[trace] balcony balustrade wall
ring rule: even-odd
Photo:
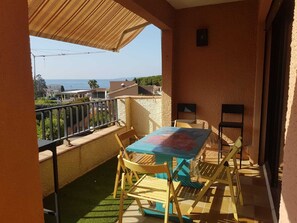
[[[162,125],[162,100],[161,96],[124,96],[117,98],[118,106],[117,104],[118,110],[118,119],[121,120],[129,129],[132,125],[135,128],[139,136],[144,136],[161,127]]]

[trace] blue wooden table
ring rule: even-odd
[[[204,129],[188,128],[166,127],[162,127],[132,144],[127,147],[127,151],[149,154],[154,154],[156,159],[156,163],[162,163],[167,162],[172,174],[174,179],[181,181],[183,186],[191,186],[196,188],[200,188],[201,184],[195,182],[191,182],[190,177],[190,160],[194,158],[199,154],[201,154],[207,140],[212,130]],[[172,163],[173,157],[177,157],[178,165],[174,170],[172,167]],[[161,211],[162,207],[157,205],[157,209]],[[163,175],[159,175],[156,177],[165,178]]]

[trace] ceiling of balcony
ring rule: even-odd
[[[167,0],[168,3],[172,5],[175,9],[180,9],[194,7],[207,5],[218,4],[232,2],[241,1],[243,0]]]

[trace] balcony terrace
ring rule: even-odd
[[[1,27],[1,53],[0,57],[1,69],[1,98],[0,109],[1,113],[0,200],[0,221],[18,223],[44,223],[42,198],[53,192],[50,155],[45,152],[38,157],[33,95],[32,70],[30,56],[29,34],[78,43],[113,51],[117,51],[126,45],[150,22],[161,30],[162,74],[162,98],[157,97],[150,100],[139,98],[120,98],[117,103],[118,119],[125,125],[119,126],[115,125],[71,141],[73,146],[62,145],[58,146],[59,182],[61,188],[99,166],[112,158],[118,153],[113,134],[133,125],[141,137],[161,127],[171,125],[172,120],[176,118],[176,108],[178,103],[197,103],[198,118],[209,121],[214,134],[219,123],[221,105],[225,103],[244,104],[244,146],[248,147],[252,163],[258,163],[266,169],[262,169],[244,163],[241,174],[245,204],[240,210],[239,216],[242,222],[297,222],[296,164],[297,154],[296,146],[297,122],[297,4],[291,0],[248,0],[238,1],[222,0],[220,4],[205,5],[186,8],[173,4],[171,0],[154,1],[118,0],[94,1],[14,1],[2,0],[0,9]],[[198,206],[194,218],[203,222],[209,221],[208,216],[214,217],[214,222],[232,222],[225,210],[218,214],[228,201],[218,201],[216,196],[212,203],[201,203],[202,207]],[[87,207],[75,220],[86,219],[96,222],[100,218],[92,219],[87,214],[93,210]],[[207,44],[200,46],[197,42],[201,37],[197,31],[207,29]],[[271,192],[274,206],[270,214],[268,204],[267,191]],[[62,218],[67,215],[63,208],[71,208],[71,204],[62,204]],[[148,222],[130,213],[129,209],[125,214],[135,216],[132,220]],[[110,5],[123,16],[113,16],[116,12],[108,10]],[[96,189],[91,197],[97,197],[102,191]],[[267,190],[264,182],[263,173],[267,173]],[[70,196],[81,192],[77,189],[72,191]],[[223,194],[222,190],[212,192],[217,195]],[[62,197],[61,202],[66,201],[67,197]],[[189,1],[181,0],[178,3],[185,3]],[[86,42],[80,37],[87,37]],[[211,147],[216,149],[216,142]],[[107,31],[101,34],[100,30]],[[129,23],[131,17],[135,18]]]
[[[133,126],[142,136],[160,127],[161,97],[122,97],[117,99],[116,111],[112,111],[115,115],[118,124],[98,130],[89,135],[73,138],[69,138],[72,146],[66,145],[57,146],[58,152],[59,182],[61,188],[59,192],[61,222],[116,222],[118,215],[119,199],[114,199],[112,196],[117,161],[116,156],[118,152],[118,148],[114,136],[115,133],[124,131],[128,125]],[[272,216],[265,179],[262,167],[256,165],[251,167],[249,160],[245,160],[240,171],[244,202],[244,206],[238,205],[239,216],[240,222],[273,222]],[[203,201],[198,203],[190,217],[196,222],[234,222],[229,191],[228,187],[220,186],[208,191],[207,195]],[[40,167],[44,200],[44,206],[48,208],[54,208],[53,195],[49,195],[53,190],[53,181],[50,156],[46,151],[40,154]],[[163,220],[146,216],[144,217],[138,212],[136,203],[132,203],[132,200],[127,200],[126,206],[128,207],[124,215],[124,222],[163,222]],[[187,187],[183,187],[179,194],[182,212],[186,215],[186,211],[194,201],[197,194],[197,190]],[[212,162],[217,162],[217,149],[215,141],[207,149],[207,153],[206,160]],[[54,222],[54,218],[45,214],[45,222]]]

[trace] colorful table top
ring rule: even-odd
[[[211,132],[211,130],[205,129],[188,128],[166,127],[162,127],[141,139],[130,145],[127,148],[128,151],[140,153],[153,154],[157,155],[160,154],[173,157],[177,157],[186,159],[190,159],[195,157],[200,151],[205,143]]]

